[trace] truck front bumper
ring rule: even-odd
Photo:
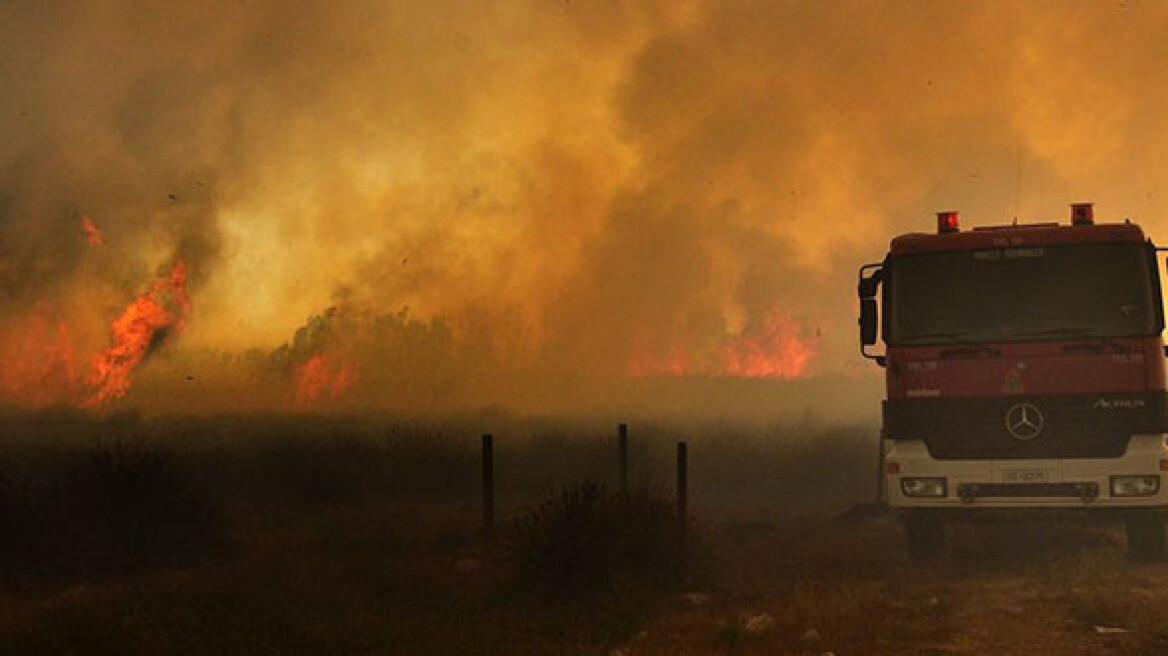
[[[889,506],[893,508],[1005,509],[1009,508],[1092,509],[1144,509],[1168,507],[1168,473],[1161,470],[1168,462],[1168,448],[1165,434],[1133,435],[1124,455],[1114,458],[1008,460],[937,460],[930,455],[924,443],[916,440],[885,440],[886,487]],[[1113,477],[1144,476],[1145,482],[1154,479],[1158,487],[1155,492],[1139,496],[1124,496],[1113,494]],[[911,495],[915,485],[926,490],[933,496]]]

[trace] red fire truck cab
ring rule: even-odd
[[[1135,223],[1095,224],[1090,204],[1076,204],[1070,226],[1052,223],[959,229],[957,212],[939,212],[937,234],[905,234],[893,239],[884,261],[860,268],[861,353],[886,369],[882,435],[887,502],[903,518],[910,551],[918,559],[933,556],[943,548],[945,522],[955,519],[999,515],[1027,517],[1047,510],[1120,520],[1126,524],[1129,555],[1156,559],[1164,554],[1168,489],[1163,480],[1168,467],[1168,406],[1165,380],[1164,317],[1156,248]],[[886,347],[882,354],[871,353],[879,335]]]

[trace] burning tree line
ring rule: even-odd
[[[406,308],[386,314],[334,306],[310,318],[279,348],[230,352],[207,349],[173,348],[150,369],[141,366],[182,333],[192,304],[185,292],[183,266],[178,266],[133,300],[110,325],[111,345],[88,358],[79,357],[67,322],[41,308],[3,333],[0,402],[26,407],[65,405],[91,409],[106,407],[132,392],[131,405],[142,401],[164,408],[192,395],[184,410],[283,410],[306,411],[408,407],[424,411],[449,408],[451,402],[475,406],[492,403],[493,396],[521,379],[539,385],[541,370],[547,366],[540,351],[523,349],[521,331],[476,328],[445,318],[413,318]],[[813,338],[801,336],[799,324],[776,315],[759,330],[723,340],[695,340],[633,349],[623,378],[721,377],[788,379],[806,375],[815,357]]]
[[[308,319],[287,343],[273,350],[258,349],[241,353],[194,354],[175,350],[159,368],[165,375],[147,376],[148,383],[134,385],[144,362],[183,333],[193,308],[185,260],[177,257],[110,319],[105,345],[96,349],[79,347],[74,324],[77,318],[45,301],[0,326],[0,403],[23,407],[72,406],[87,409],[102,409],[140,387],[170,389],[161,395],[175,400],[174,381],[190,389],[222,388],[235,398],[225,404],[203,399],[209,406],[239,407],[241,395],[255,401],[249,409],[315,410],[340,407],[386,407],[396,401],[424,407],[452,395],[471,403],[490,402],[465,393],[467,379],[487,389],[498,388],[506,374],[532,379],[532,373],[549,367],[551,357],[518,313],[483,311],[461,319],[412,317],[407,309],[385,313],[340,304]],[[791,379],[806,375],[816,356],[817,341],[798,321],[777,309],[733,334],[701,335],[681,331],[663,336],[660,329],[635,338],[628,353],[616,355],[619,376],[630,378],[684,377],[688,376]],[[84,215],[80,229],[91,250],[101,248],[105,240],[95,221]]]

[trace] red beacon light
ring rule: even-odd
[[[958,212],[954,211],[937,212],[938,234],[954,233],[960,231],[959,222],[959,217]]]
[[[1076,203],[1072,205],[1072,225],[1077,226],[1090,225],[1094,225],[1093,203]]]

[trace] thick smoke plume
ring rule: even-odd
[[[438,411],[466,405],[502,404],[530,411],[627,405],[661,408],[705,398],[714,413],[727,397],[748,400],[760,414],[849,380],[860,394],[820,403],[836,411],[873,407],[879,378],[855,357],[853,275],[858,264],[879,259],[891,234],[928,228],[935,209],[961,208],[968,224],[1064,218],[1067,203],[1093,199],[1106,219],[1130,216],[1164,240],[1161,158],[1168,131],[1161,109],[1168,85],[1162,25],[1168,9],[1154,3],[712,2],[315,2],[260,0],[198,3],[26,2],[0,3],[0,304],[3,401],[32,406],[80,396],[91,356],[111,347],[111,323],[180,261],[188,268],[191,309],[181,334],[170,333],[142,364],[123,402],[161,412],[267,409]],[[16,357],[32,348],[56,364],[35,365]],[[740,392],[750,378],[762,378],[754,395]],[[679,392],[676,378],[692,381],[698,391]]]

